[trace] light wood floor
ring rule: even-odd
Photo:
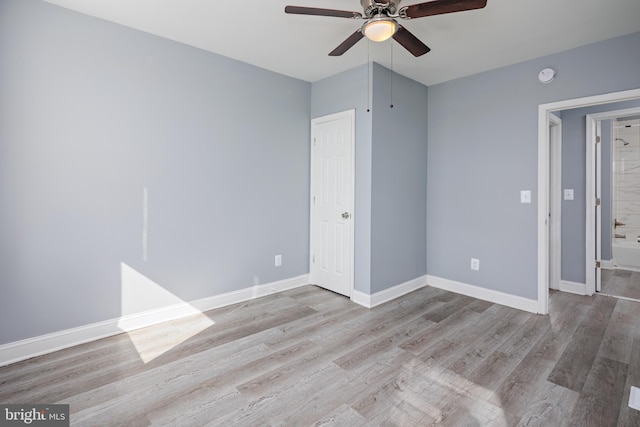
[[[640,272],[635,272],[618,269],[610,270],[602,269],[601,293],[621,297],[634,299],[640,301]]]
[[[72,425],[88,426],[205,425],[254,426],[272,425],[417,426],[640,426],[640,412],[627,407],[630,385],[640,386],[640,303],[601,296],[587,297],[552,291],[549,316],[539,316],[428,287],[368,311],[343,297],[312,286],[304,287],[205,313],[214,324],[193,317],[102,340],[0,368],[0,403],[70,403]],[[176,338],[190,331],[197,334],[180,343]],[[144,364],[140,353],[158,356]]]

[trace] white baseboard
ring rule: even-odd
[[[354,290],[351,299],[354,302],[367,308],[371,308],[392,300],[413,291],[426,286],[426,276],[422,276],[375,293],[371,295],[366,294],[358,290]]]
[[[610,270],[615,268],[613,260],[601,260],[601,268],[604,269],[608,269]]]
[[[427,285],[437,288],[469,296],[475,298],[533,313],[538,313],[538,301],[501,292],[480,287],[451,280],[429,275],[427,275]]]
[[[235,291],[170,306],[99,322],[6,344],[0,346],[0,367],[13,363],[66,348],[122,333],[191,315],[195,312],[202,312],[299,287],[309,284],[309,275],[305,274],[300,276],[275,282],[250,287]]]
[[[586,290],[586,284],[582,283],[573,282],[564,280],[560,280],[560,291],[581,295],[587,295]]]

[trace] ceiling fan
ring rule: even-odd
[[[330,53],[329,56],[340,56],[357,43],[361,38],[366,37],[373,41],[384,41],[391,37],[416,57],[420,56],[430,51],[430,48],[397,22],[397,18],[405,20],[443,14],[483,8],[486,6],[487,0],[436,0],[400,7],[401,0],[360,0],[364,13],[359,12],[296,6],[285,6],[285,13],[292,14],[324,16],[367,20],[364,24]]]

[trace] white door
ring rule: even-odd
[[[355,110],[348,111],[314,119],[311,123],[311,194],[310,270],[311,283],[346,296],[351,296],[353,285],[353,226],[354,180]]]

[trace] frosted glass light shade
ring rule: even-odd
[[[362,31],[368,39],[377,42],[381,42],[386,40],[393,36],[397,29],[397,23],[393,19],[386,17],[375,17],[363,25]]]

